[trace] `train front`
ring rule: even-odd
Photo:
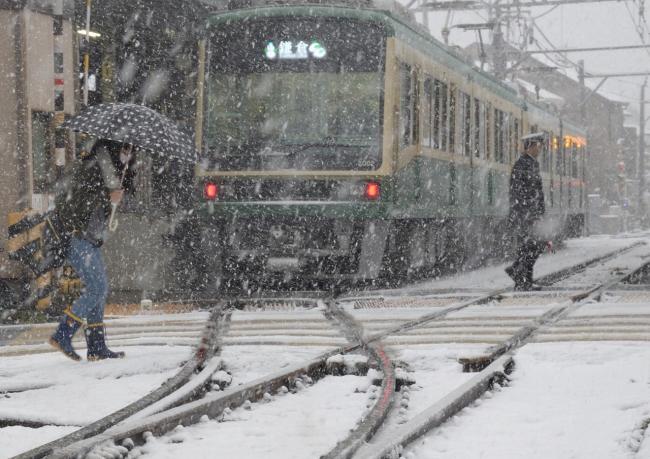
[[[382,136],[384,69],[386,35],[380,23],[364,17],[360,10],[311,7],[279,7],[222,13],[211,18],[205,68],[205,105],[203,125],[203,161],[197,174],[200,192],[195,232],[208,286],[237,279],[373,279],[379,275],[388,228],[385,217],[391,192],[388,176],[391,161],[383,159]]]

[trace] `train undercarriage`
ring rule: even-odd
[[[232,286],[238,287],[271,282],[304,286],[326,282],[350,282],[395,285],[408,281],[481,266],[492,260],[506,259],[511,255],[513,242],[504,219],[492,217],[411,219],[343,219],[316,217],[276,217],[188,220],[176,227],[174,247],[176,251],[174,276],[179,288],[210,293]],[[581,234],[584,217],[578,214],[563,218],[561,229],[554,238],[556,242]]]

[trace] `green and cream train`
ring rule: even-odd
[[[550,221],[554,222],[557,238],[581,231],[585,197],[584,172],[586,140],[583,131],[558,118],[540,105],[521,99],[513,89],[476,68],[430,36],[396,4],[373,1],[324,5],[292,1],[272,5],[267,2],[256,5],[250,2],[210,15],[206,43],[199,54],[199,79],[197,138],[204,156],[197,172],[197,201],[186,236],[210,282],[232,278],[299,277],[311,279],[399,279],[416,272],[442,270],[503,254],[508,238],[507,225],[509,171],[518,154],[520,136],[527,132],[547,131],[549,142],[540,160]]]

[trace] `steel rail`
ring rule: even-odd
[[[384,338],[390,335],[400,333],[443,318],[451,313],[459,311],[470,306],[487,302],[513,290],[511,287],[495,290],[479,296],[454,304],[445,308],[420,317],[375,334],[368,338],[367,342],[373,342]],[[582,271],[588,267],[623,254],[637,247],[646,244],[642,242],[638,242],[584,262],[580,262],[571,266],[535,279],[539,284],[548,285],[561,281],[577,273]]]
[[[321,459],[330,459],[351,458],[367,440],[371,438],[383,423],[392,408],[396,384],[395,372],[393,363],[388,356],[380,342],[368,343],[363,336],[363,327],[348,313],[335,305],[334,301],[326,302],[327,312],[340,323],[341,327],[346,330],[350,340],[356,340],[372,359],[376,361],[383,375],[379,398],[371,410],[345,438],[337,443],[333,449],[321,457]]]
[[[544,286],[548,286],[567,278],[585,269],[598,263],[606,261],[616,257],[635,248],[647,244],[641,240],[624,247],[614,250],[593,258],[559,270],[537,278],[536,277],[535,282]],[[415,296],[423,296],[441,293],[440,289],[409,289],[408,294]],[[358,299],[364,299],[368,296],[355,295],[342,295],[337,299],[350,301]],[[512,290],[511,288],[503,288],[488,293],[490,299],[498,294],[502,294]],[[378,290],[373,292],[375,297],[388,293],[392,290]],[[399,287],[396,291],[400,294]],[[394,295],[395,291],[391,291]]]
[[[552,309],[538,318],[530,325],[521,328],[507,340],[488,349],[487,353],[479,356],[459,359],[465,370],[481,369],[490,364],[501,356],[525,345],[543,328],[568,316],[576,310],[591,301],[599,301],[603,293],[624,282],[638,273],[650,264],[647,260],[636,267],[624,274],[615,277],[609,281],[605,282],[579,293],[568,296],[567,302]]]
[[[186,425],[195,424],[204,414],[213,417],[223,412],[226,408],[233,409],[240,406],[247,401],[257,401],[267,393],[277,390],[283,386],[291,388],[300,377],[308,376],[313,380],[321,379],[327,372],[327,360],[334,355],[356,351],[366,351],[384,373],[381,395],[366,419],[375,421],[361,422],[354,430],[361,439],[355,441],[352,450],[346,442],[351,455],[373,431],[377,429],[388,412],[394,391],[395,381],[392,363],[379,345],[365,346],[360,333],[360,327],[356,327],[352,319],[342,311],[336,309],[327,301],[311,299],[311,301],[323,301],[325,305],[330,305],[325,313],[331,311],[332,319],[335,315],[344,334],[351,344],[325,353],[305,363],[292,366],[289,370],[258,379],[247,384],[226,390],[215,395],[209,394],[202,399],[191,402],[148,416],[137,413],[119,425],[112,427],[97,435],[71,444],[52,452],[49,458],[63,458],[83,456],[104,443],[116,444],[129,438],[137,444],[144,444],[144,434],[149,431],[155,435],[162,435],[180,424]],[[318,295],[313,298],[323,298],[325,295]],[[150,408],[144,410],[149,413]]]
[[[15,456],[13,459],[40,459],[70,444],[98,435],[119,422],[132,416],[138,412],[166,397],[185,385],[196,371],[204,365],[216,352],[215,346],[217,341],[219,328],[224,317],[222,305],[217,305],[211,313],[202,333],[200,341],[191,359],[186,362],[178,373],[166,381],[160,386],[151,392],[121,409],[102,418],[82,428],[55,440]]]
[[[128,415],[110,415],[99,421],[103,421],[101,427],[94,423],[80,430],[47,444],[17,456],[14,459],[50,457],[64,458],[86,453],[99,444],[108,441],[118,442],[127,438],[135,438],[136,442],[143,442],[142,434],[148,431],[158,434],[164,433],[179,424],[188,425],[197,422],[204,413],[210,416],[220,413],[226,408],[234,408],[249,400],[253,401],[259,399],[265,393],[286,385],[292,385],[299,376],[305,374],[317,379],[324,374],[327,359],[334,355],[365,349],[379,364],[393,370],[379,342],[387,336],[414,328],[475,304],[481,304],[512,290],[511,288],[502,288],[451,306],[373,335],[358,343],[337,348],[293,369],[273,375],[269,378],[262,378],[235,389],[230,389],[216,395],[209,395],[201,399],[140,419],[135,414],[177,390],[181,384],[159,396],[138,409],[130,409]],[[626,252],[643,243],[636,243],[537,279],[541,283],[561,280],[594,264]],[[384,414],[372,416],[378,420],[383,420],[390,407],[391,396],[381,397],[373,409]],[[364,427],[372,424],[360,423],[356,431],[368,430],[354,438],[369,439],[382,422],[378,421],[372,428]],[[300,300],[313,301],[326,296],[321,293],[306,295],[300,291]],[[266,299],[261,297],[226,299],[231,305],[235,301],[253,301]],[[346,450],[353,453],[361,443],[356,440],[351,440],[356,446]],[[135,417],[120,425],[115,424],[131,416]],[[289,296],[278,296],[278,300],[293,299]],[[116,413],[120,413],[133,405],[132,404]],[[88,433],[91,426],[95,426],[92,433]],[[152,393],[135,403],[149,398]],[[377,407],[383,399],[381,409]]]
[[[144,434],[150,432],[154,435],[163,435],[179,425],[187,426],[199,422],[202,416],[206,415],[211,418],[218,417],[226,408],[231,409],[239,407],[247,401],[253,402],[261,399],[265,393],[272,393],[283,387],[293,387],[296,381],[306,375],[313,378],[318,378],[326,373],[326,363],[328,358],[335,355],[361,349],[361,345],[351,345],[347,347],[335,349],[305,363],[297,364],[282,372],[263,377],[235,388],[230,388],[215,394],[210,393],[203,398],[154,415],[149,417],[115,426],[96,436],[74,443],[51,454],[48,458],[59,459],[82,456],[89,453],[96,447],[105,443],[119,443],[129,438],[136,444],[144,444]]]
[[[507,379],[507,374],[511,372],[514,364],[511,356],[503,356],[479,373],[461,385],[442,399],[393,432],[389,440],[375,444],[369,444],[355,455],[354,459],[390,459],[400,457],[404,446],[409,444],[421,437],[432,429],[441,425],[461,410],[480,397],[499,379]]]
[[[436,403],[399,428],[388,438],[360,450],[354,459],[390,459],[402,452],[404,447],[439,426],[478,398],[491,387],[495,380],[506,376],[514,367],[513,353],[529,342],[542,328],[567,316],[580,307],[601,297],[604,292],[631,277],[649,265],[650,261],[646,260],[638,266],[623,274],[578,294],[569,296],[567,304],[554,308],[536,320],[534,325],[523,327],[501,344],[493,347],[486,355],[470,359],[460,359],[464,366],[473,367],[480,370],[472,379],[463,384]]]

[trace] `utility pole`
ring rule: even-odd
[[[502,14],[501,5],[499,4],[499,0],[495,0],[494,7],[494,19],[490,21],[495,23],[492,40],[493,66],[493,72],[498,79],[502,79],[505,78],[506,72],[506,64],[505,45],[502,28]]]
[[[642,228],[645,227],[646,220],[647,220],[644,200],[645,178],[645,98],[645,90],[647,82],[647,78],[641,87],[640,94],[640,106],[639,129],[639,133],[638,146],[639,150],[638,173],[638,216],[639,216]]]
[[[65,83],[64,54],[65,47],[64,32],[64,22],[63,18],[64,0],[58,0],[53,3],[53,51],[54,89],[53,93],[54,109],[53,123],[54,139],[54,176],[50,178],[57,180],[62,177],[66,159],[65,155],[66,131],[62,126],[65,120]],[[52,186],[46,193],[54,193],[54,189]],[[49,202],[46,201],[45,207],[49,206]]]
[[[578,60],[578,76],[580,87],[580,123],[582,127],[585,127],[586,119],[586,104],[583,102],[586,102],[585,87],[585,81],[584,60]]]

